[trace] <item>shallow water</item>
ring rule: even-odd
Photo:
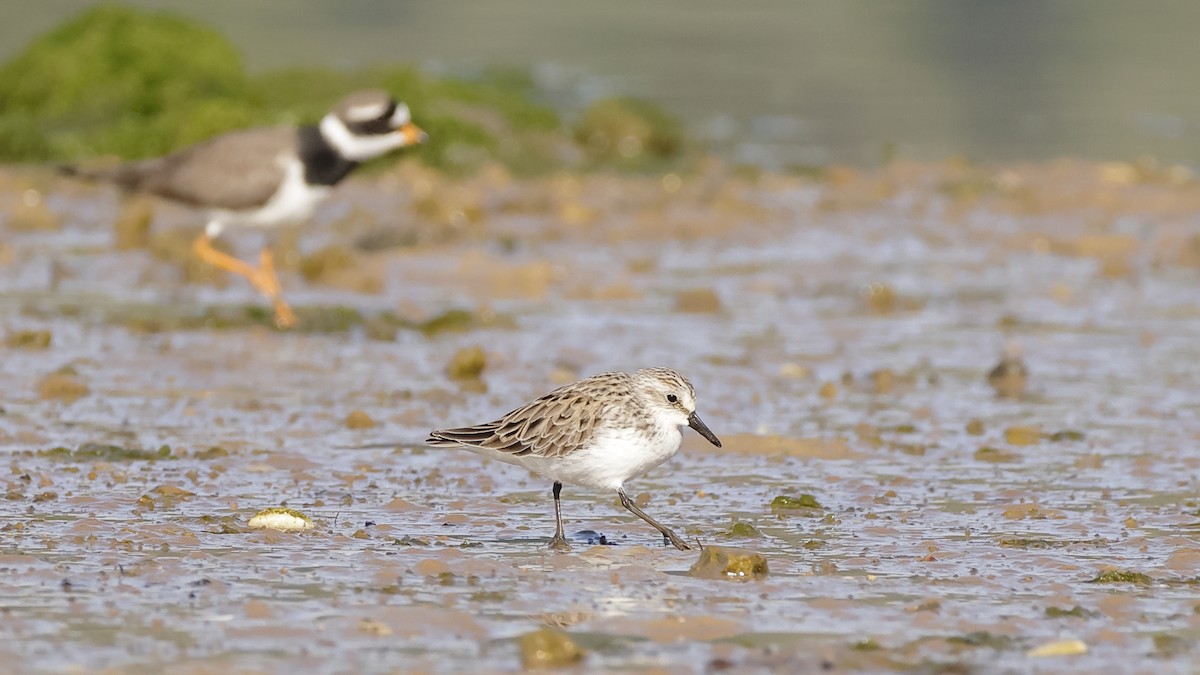
[[[10,344],[19,331],[50,330],[49,348],[5,348],[0,444],[8,463],[0,545],[1,656],[18,672],[374,672],[520,669],[518,637],[545,624],[564,628],[586,652],[585,667],[664,672],[732,670],[1191,671],[1200,624],[1200,522],[1195,288],[1199,254],[1191,230],[1200,184],[1168,169],[1063,163],[1002,169],[897,165],[875,174],[839,173],[822,180],[729,174],[719,163],[683,181],[600,176],[513,182],[498,171],[456,184],[411,167],[346,185],[298,240],[304,253],[332,244],[352,250],[353,269],[304,283],[294,254],[284,288],[309,325],[297,333],[274,332],[247,285],[188,283],[158,237],[195,231],[188,212],[160,206],[149,249],[112,250],[118,203],[111,191],[6,172],[0,310]],[[487,420],[562,382],[599,370],[674,365],[694,380],[703,419],[727,443],[718,451],[687,430],[681,455],[628,486],[649,513],[693,541],[755,549],[769,560],[768,579],[740,584],[687,576],[699,552],[678,552],[607,496],[566,487],[563,507],[575,550],[562,556],[544,551],[553,527],[549,485],[514,467],[416,445],[430,428]],[[984,376],[1011,344],[1030,367],[1028,391],[1018,399],[998,399]],[[255,511],[281,504],[306,512],[318,526],[302,535],[246,529]],[[454,382],[444,369],[458,348],[483,345],[489,358],[481,381]],[[1083,656],[1029,657],[1035,646],[1074,637],[1088,646]],[[472,313],[462,331],[413,328],[451,308]],[[411,245],[362,253],[353,244],[382,230]],[[819,501],[819,510],[772,509],[774,498],[807,494]],[[52,220],[36,220],[15,201],[35,189]],[[1139,582],[1091,583],[1108,570],[1144,573]],[[348,429],[349,412],[366,411],[377,427]],[[735,522],[753,524],[761,536],[732,536]],[[254,235],[233,237],[243,256],[254,250]]]
[[[603,96],[636,95],[655,101],[687,121],[692,136],[702,137],[734,161],[768,167],[822,166],[835,161],[872,166],[896,157],[924,159],[959,154],[986,161],[1064,157],[1129,158],[1145,155],[1195,163],[1200,115],[1200,96],[1189,86],[1200,50],[1192,29],[1200,20],[1200,5],[1168,2],[1151,13],[1129,3],[954,2],[913,0],[884,7],[869,1],[760,0],[736,9],[712,0],[611,0],[603,5],[534,0],[392,3],[375,0],[207,0],[126,0],[124,4],[180,14],[211,26],[234,42],[252,70],[314,65],[340,69],[409,62],[431,72],[468,75],[499,67],[529,71],[546,99],[574,120],[582,107]],[[11,57],[37,36],[81,11],[77,0],[10,3],[0,27],[0,60]]]

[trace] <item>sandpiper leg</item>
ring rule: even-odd
[[[680,550],[690,550],[690,547],[671,530],[665,526],[659,523],[645,513],[633,503],[623,488],[619,488],[617,491],[623,506],[628,510],[657,529],[663,536],[663,538]]]
[[[558,551],[570,551],[571,547],[565,538],[561,515],[560,496],[562,488],[561,482],[553,482],[553,493],[556,521],[556,532],[550,543],[549,548]]]
[[[215,249],[212,245],[212,238],[207,234],[203,234],[193,242],[193,250],[202,260],[217,267],[244,277],[262,294],[270,299],[274,306],[276,324],[285,328],[296,324],[296,318],[291,309],[281,297],[281,291],[273,263],[273,258],[269,250],[265,248],[260,257],[261,268],[256,268],[241,260]]]

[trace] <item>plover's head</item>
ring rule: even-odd
[[[720,447],[722,442],[708,428],[696,413],[695,391],[691,383],[681,374],[668,368],[649,368],[638,370],[634,375],[634,386],[640,400],[654,417],[670,424],[678,426],[686,425],[695,430],[715,446]]]
[[[320,130],[326,141],[345,159],[358,162],[369,160],[399,148],[427,141],[427,135],[412,122],[408,107],[392,98],[387,92],[376,90],[359,92],[349,95],[321,120]]]

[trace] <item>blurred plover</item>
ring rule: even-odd
[[[203,234],[194,241],[193,249],[202,260],[246,278],[274,304],[276,324],[284,328],[295,324],[296,316],[282,297],[270,245],[263,247],[257,267],[215,249],[211,242],[228,226],[268,227],[305,220],[331,189],[362,162],[384,155],[393,150],[425,141],[427,135],[412,123],[408,106],[396,102],[386,91],[362,91],[346,97],[316,125],[248,129],[221,135],[160,158],[123,164],[111,168],[63,167],[66,174],[115,183],[124,189],[152,194],[208,211],[209,219]]]

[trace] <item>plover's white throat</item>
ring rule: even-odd
[[[262,249],[258,268],[215,249],[210,242],[228,226],[266,227],[308,219],[317,204],[360,163],[405,146],[423,142],[427,135],[412,123],[408,108],[383,91],[364,91],[349,95],[316,126],[256,128],[218,136],[164,157],[106,168],[63,167],[67,174],[112,182],[126,189],[148,193],[207,210],[210,215],[205,231],[194,243],[194,250],[204,261],[245,277],[273,302],[279,326],[294,325],[295,315],[282,297],[270,246]]]
[[[630,374],[618,372],[601,373],[555,390],[491,422],[475,426],[433,431],[425,443],[440,447],[463,446],[479,454],[523,467],[552,481],[557,528],[550,547],[559,550],[570,549],[565,539],[561,517],[560,494],[563,483],[617,492],[624,507],[657,529],[673,546],[684,551],[690,547],[671,530],[650,517],[634,504],[622,487],[627,479],[639,476],[669,459],[679,448],[682,438],[679,427],[687,424],[719,448],[721,443],[696,414],[695,393],[689,381],[676,371],[664,368],[647,368]]]

